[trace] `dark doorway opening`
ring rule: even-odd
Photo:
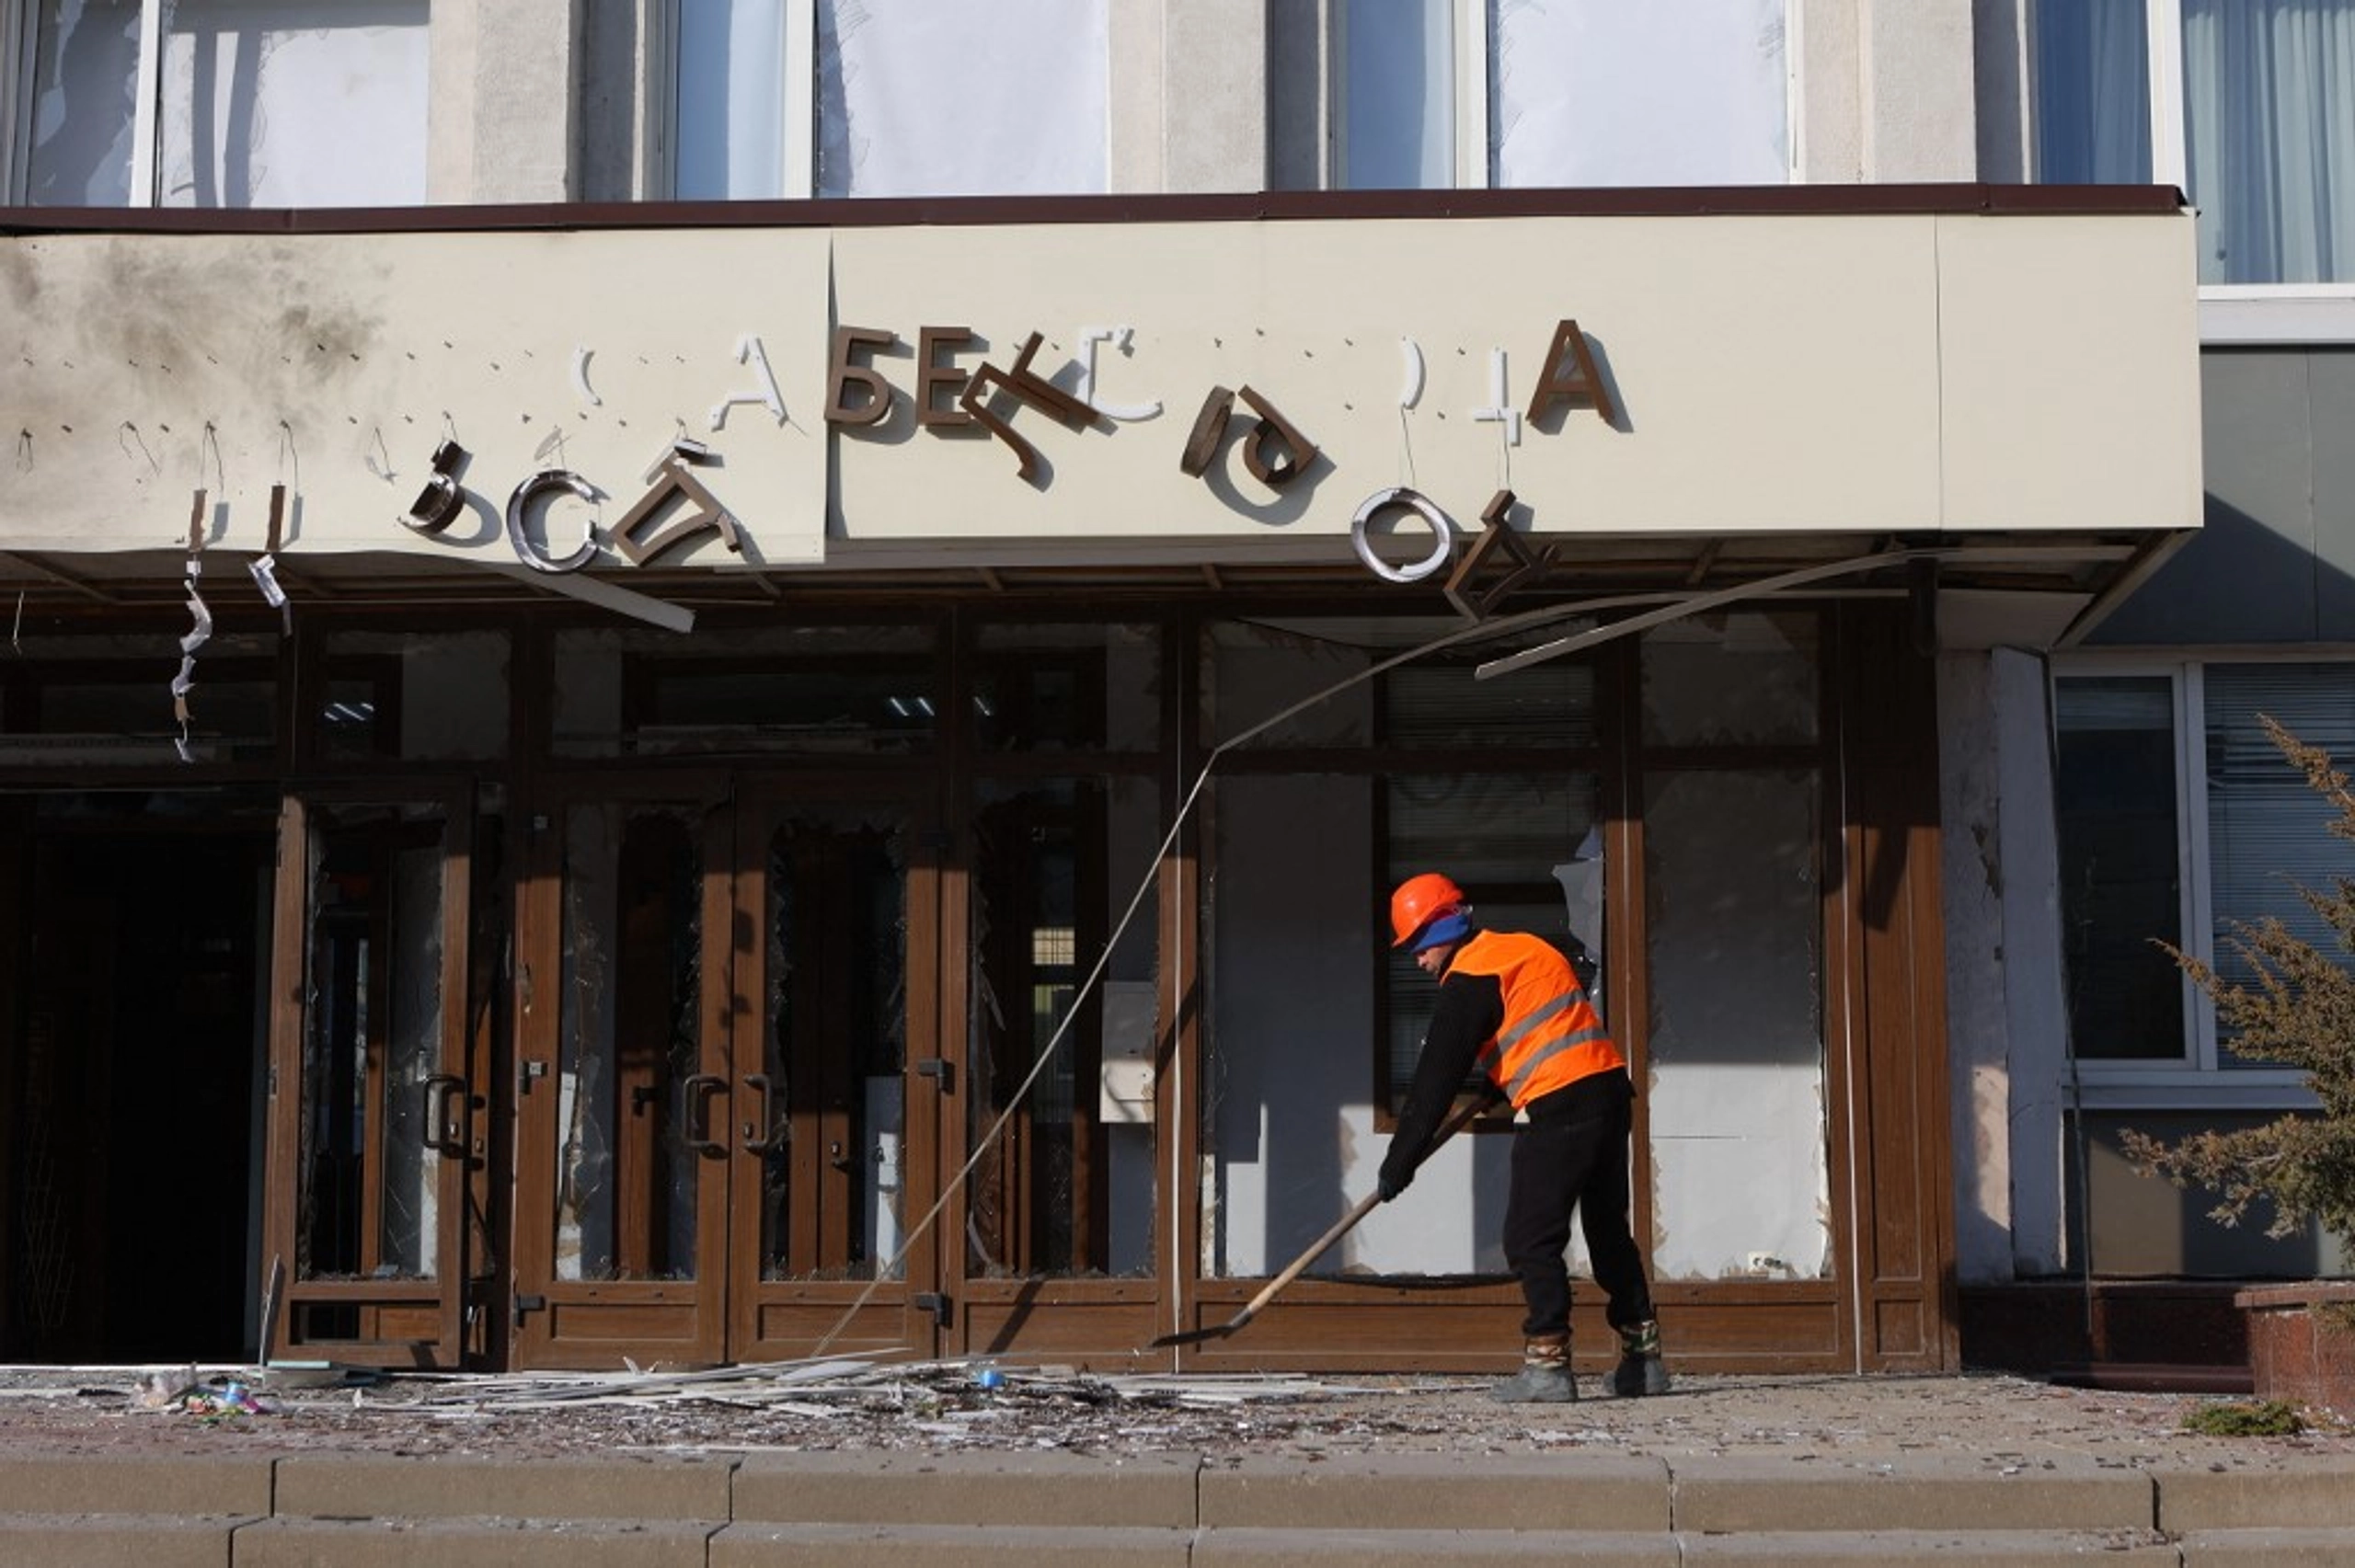
[[[255,1349],[259,1123],[271,832],[265,806],[203,797],[132,795],[63,798],[11,813],[20,842],[0,864],[16,908],[0,961],[0,993],[14,997],[0,1025],[5,1059],[6,1293],[0,1313],[0,1358],[28,1362],[186,1362],[249,1359]]]

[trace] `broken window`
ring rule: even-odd
[[[984,751],[1081,750],[1142,751],[1156,749],[1160,734],[1159,628],[1151,624],[990,624],[978,627],[971,671],[972,727],[977,747]]]
[[[312,824],[306,1002],[300,1076],[300,1154],[297,1278],[431,1278],[437,1271],[437,1129],[429,1125],[431,1081],[442,1071],[443,843],[440,811],[427,807],[339,806],[316,808]]]
[[[420,204],[425,200],[428,0],[178,0],[148,9],[135,0],[39,0],[36,6],[24,199],[35,205],[277,207]]]
[[[1815,741],[1819,732],[1821,674],[1817,618],[1810,612],[1736,611],[1688,617],[1653,628],[1643,635],[1641,673],[1642,740],[1648,746],[1701,746],[1798,744]]]
[[[1637,1087],[1648,1107],[1653,1210],[1651,1254],[1654,1277],[1668,1280],[1755,1276],[1815,1279],[1830,1273],[1829,1174],[1821,1008],[1819,784],[1813,770],[1655,771],[1646,779],[1644,818],[1647,990],[1646,1053]]]
[[[1476,662],[1579,629],[1580,622],[1428,653],[1375,674],[1375,666],[1465,629],[1460,619],[1306,617],[1212,627],[1206,686],[1212,732],[1230,740],[1269,722],[1212,784],[1207,1137],[1215,1155],[1206,1191],[1206,1272],[1245,1277],[1278,1269],[1371,1185],[1432,1008],[1432,982],[1391,949],[1383,910],[1391,885],[1418,871],[1444,870],[1467,887],[1485,921],[1570,943],[1569,903],[1557,867],[1594,862],[1582,942],[1601,957],[1597,671],[1590,659],[1551,659],[1489,681],[1476,679]],[[1505,1173],[1502,1141],[1468,1136],[1433,1155],[1423,1187],[1465,1224],[1362,1226],[1318,1265],[1320,1272],[1459,1275],[1499,1267],[1496,1233]]]
[[[697,657],[680,658],[673,634],[578,629],[558,634],[556,643],[554,748],[559,755],[577,757],[657,756],[699,753],[919,754],[936,748],[941,699],[936,635],[928,626],[872,625],[699,631]]]
[[[872,1278],[888,1265],[892,1277],[904,1277],[903,1082],[907,1046],[907,833],[902,817],[889,808],[799,805],[776,827],[766,850],[766,1022],[755,1088],[771,1121],[762,1129],[762,1264],[765,1279]]]
[[[581,1280],[693,1278],[696,1264],[696,1155],[684,1141],[681,1116],[687,1080],[700,1071],[699,1010],[703,938],[700,824],[684,809],[603,804],[574,807],[566,818],[559,1082],[557,1277]]]
[[[1396,774],[1384,783],[1386,856],[1383,892],[1424,871],[1443,871],[1464,888],[1482,927],[1543,935],[1569,957],[1603,1003],[1600,968],[1603,951],[1599,882],[1574,910],[1562,876],[1578,868],[1580,853],[1599,864],[1597,778],[1590,772],[1513,775]],[[1404,1099],[1435,1003],[1436,988],[1407,954],[1392,947],[1388,952],[1384,1036],[1388,1043],[1377,1104],[1395,1115]]]
[[[971,908],[971,1135],[983,1153],[969,1185],[968,1270],[982,1276],[1065,1276],[1150,1274],[1154,1183],[1153,1081],[1160,1053],[1155,902],[1150,893],[1110,951],[1112,930],[1153,865],[1161,832],[1157,791],[1149,781],[1126,778],[1069,778],[983,784],[973,820],[975,875]],[[1086,984],[1101,965],[1100,984]]]
[[[335,633],[326,639],[324,685],[311,699],[308,715],[315,749],[323,758],[422,761],[494,761],[505,755],[509,738],[509,635],[501,630],[454,633]]]
[[[206,641],[193,669],[185,762],[175,743],[183,738],[170,688],[178,650],[152,637],[87,636],[22,638],[14,665],[19,693],[0,725],[0,761],[11,766],[115,765],[256,762],[273,759],[277,746],[278,638],[247,634],[219,634]]]

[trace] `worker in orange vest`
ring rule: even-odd
[[[1567,1402],[1578,1397],[1569,1367],[1569,1280],[1564,1255],[1575,1207],[1622,1351],[1611,1385],[1620,1397],[1665,1393],[1670,1385],[1642,1259],[1630,1231],[1627,1159],[1633,1094],[1626,1066],[1570,965],[1550,943],[1530,934],[1480,931],[1462,890],[1444,875],[1426,872],[1401,884],[1390,900],[1395,943],[1441,984],[1438,1003],[1379,1176],[1379,1196],[1386,1203],[1406,1190],[1461,1085],[1476,1065],[1523,1120],[1515,1134],[1501,1242],[1525,1297],[1523,1366],[1517,1375],[1491,1389],[1492,1397],[1509,1402]]]

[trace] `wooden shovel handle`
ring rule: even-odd
[[[1378,1189],[1363,1197],[1269,1281],[1225,1326],[1229,1330],[1241,1327],[1280,1292],[1294,1281],[1305,1269],[1356,1226],[1383,1201]],[[1486,1098],[1476,1098],[1454,1113],[1437,1131],[1424,1155],[1424,1159],[1488,1108]]]

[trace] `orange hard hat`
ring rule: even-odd
[[[1462,910],[1467,901],[1463,892],[1453,880],[1442,873],[1423,873],[1403,882],[1391,896],[1390,913],[1396,946],[1404,946],[1430,921],[1442,914]]]

